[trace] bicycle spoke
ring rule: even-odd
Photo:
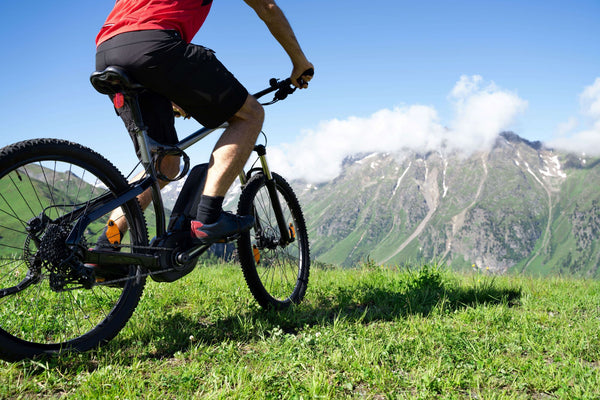
[[[26,199],[25,198],[22,192],[14,181],[13,177],[11,176],[9,177],[11,182],[16,189],[18,193],[22,199],[24,203],[25,204],[26,204],[32,215],[35,215],[34,211],[31,208],[29,204],[29,201]]]
[[[274,248],[264,248],[261,252],[261,263],[257,268],[260,279],[267,290],[271,295],[285,299],[292,292],[296,282],[297,276],[297,271],[300,260],[299,256],[300,250],[296,241],[289,244],[285,247],[277,246]],[[258,226],[260,226],[263,232],[254,232],[254,240],[260,240],[259,237],[268,237],[270,241],[279,242],[281,238],[278,223],[272,208],[268,192],[264,186],[256,193],[253,204],[256,211],[256,215],[259,220]],[[278,193],[280,203],[284,212],[284,221],[290,221],[294,227],[296,223],[291,216],[285,199]]]
[[[22,263],[22,261],[20,260],[11,260],[6,263],[4,263],[0,264],[0,271],[4,269],[4,267],[8,266],[11,264],[16,264],[15,266],[7,271],[2,273],[0,276],[0,286],[5,286],[4,281],[9,279],[13,273],[18,270]],[[4,259],[0,259],[1,260],[6,260]]]
[[[0,329],[3,335],[29,343],[31,352],[53,351],[75,345],[79,348],[95,345],[114,329],[115,324],[124,324],[129,318],[141,294],[144,279],[126,282],[127,276],[122,278],[125,283],[121,286],[95,286],[86,290],[83,284],[85,277],[80,274],[81,263],[73,249],[62,241],[86,212],[110,198],[127,189],[128,184],[116,169],[100,156],[87,149],[66,142],[49,139],[41,139],[13,146],[4,152],[4,157],[11,156],[15,162],[0,158],[0,249],[0,290],[6,290],[0,300]],[[147,235],[144,220],[137,203],[131,202],[121,207],[128,224],[136,229],[129,236],[132,246],[147,246]],[[108,218],[108,214],[86,225],[79,245],[86,247],[95,243]],[[51,149],[47,159],[36,154],[40,146]],[[4,342],[0,342],[0,357],[12,352]],[[28,162],[33,153],[35,159]],[[86,341],[76,340],[84,336]]]
[[[5,215],[7,215],[13,219],[18,221],[25,230],[26,228],[26,223],[22,219],[17,216],[17,214],[11,205],[6,199],[3,194],[0,194],[0,196],[4,201],[7,205],[11,212],[11,213],[8,212],[4,209],[0,209]]]

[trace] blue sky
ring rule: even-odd
[[[511,129],[525,138],[553,143],[579,143],[583,149],[600,143],[600,80],[600,32],[600,0],[543,1],[449,0],[445,1],[351,0],[281,0],[277,3],[286,13],[309,59],[315,64],[316,74],[309,90],[298,93],[286,101],[268,108],[265,129],[275,147],[274,161],[282,163],[291,157],[304,158],[313,144],[342,148],[339,154],[372,148],[365,143],[386,141],[387,134],[398,138],[392,145],[405,146],[402,138],[413,136],[411,128],[422,133],[422,140],[408,147],[434,142],[446,127],[456,135],[456,145],[472,146],[472,137],[485,138],[493,129]],[[113,4],[114,0],[1,2],[0,42],[2,91],[0,95],[1,146],[32,137],[58,137],[76,141],[96,149],[123,169],[135,162],[132,147],[120,120],[115,115],[106,98],[94,91],[88,80],[94,66],[94,38]],[[250,91],[262,90],[270,77],[284,77],[292,69],[286,55],[243,1],[215,0],[211,16],[193,42],[209,46]],[[204,161],[217,136],[191,153],[196,162]],[[318,169],[326,152],[303,168],[298,161],[295,167],[300,172]],[[176,124],[181,137],[197,128],[190,121]]]

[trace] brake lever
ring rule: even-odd
[[[281,100],[283,100],[287,98],[287,96],[295,92],[296,88],[295,87],[285,86],[286,87],[281,87],[275,94],[274,99]]]
[[[270,105],[287,98],[287,96],[295,92],[296,88],[292,84],[291,77],[281,81],[275,78],[271,78],[269,81],[270,88],[266,89],[255,94],[254,95],[257,99],[268,93],[275,92],[274,96],[272,101],[265,103],[261,103],[261,105]]]

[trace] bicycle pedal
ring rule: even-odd
[[[216,243],[226,243],[234,241],[238,239],[239,239],[240,235],[239,233],[221,239],[215,242]]]

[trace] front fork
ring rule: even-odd
[[[266,158],[266,147],[263,145],[255,145],[254,150],[258,156],[261,163],[262,171],[266,179],[265,186],[266,184],[270,199],[280,232],[280,244],[284,246],[290,243],[294,239],[291,239],[287,224],[285,220],[276,187],[276,183],[271,173]],[[243,187],[245,186],[249,177],[242,171],[239,176],[240,181]],[[257,228],[257,231],[261,231],[260,222],[255,214],[255,224]]]

